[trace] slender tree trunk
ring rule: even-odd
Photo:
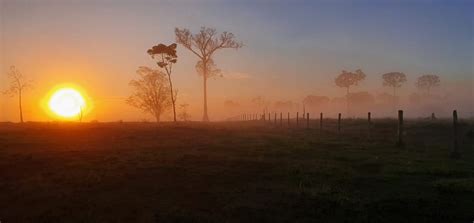
[[[202,118],[202,121],[207,122],[209,121],[209,116],[207,114],[207,80],[206,75],[207,77],[207,72],[205,68],[203,69],[206,71],[203,76],[204,86],[204,114]],[[206,66],[205,64],[204,66]]]
[[[176,116],[175,101],[176,100],[174,96],[173,89],[173,87],[170,74],[168,71],[169,82],[170,86],[171,96],[173,111],[174,122],[176,122],[177,121]]]
[[[22,106],[22,93],[20,89],[19,94],[19,108],[20,122],[22,123],[25,121],[23,121]]]

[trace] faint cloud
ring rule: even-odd
[[[252,79],[253,78],[251,74],[240,72],[227,72],[223,74],[223,76],[225,79],[240,80]]]

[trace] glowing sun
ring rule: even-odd
[[[79,91],[73,88],[62,88],[55,91],[50,98],[48,104],[49,109],[55,114],[61,117],[68,118],[75,117],[83,112],[86,105],[84,98]]]

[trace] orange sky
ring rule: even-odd
[[[246,45],[240,50],[224,50],[216,53],[215,60],[225,77],[209,81],[209,112],[211,120],[221,120],[243,112],[260,111],[251,105],[250,99],[261,95],[270,101],[291,100],[298,104],[308,94],[342,97],[345,91],[335,86],[334,79],[343,69],[350,70],[361,68],[367,73],[367,79],[352,91],[368,91],[374,95],[391,91],[382,86],[381,74],[397,70],[407,74],[408,82],[401,90],[402,101],[415,91],[414,80],[422,74],[431,73],[441,75],[441,86],[434,91],[448,101],[440,102],[439,107],[448,104],[472,116],[472,90],[473,84],[472,55],[472,14],[450,5],[431,6],[421,13],[418,9],[423,4],[401,6],[385,5],[375,8],[375,3],[364,5],[330,4],[326,3],[316,6],[300,0],[282,13],[284,7],[290,7],[289,1],[260,4],[207,1],[198,3],[187,1],[122,1],[115,3],[111,1],[24,1],[2,0],[0,6],[1,31],[0,60],[0,90],[5,90],[9,82],[5,76],[9,66],[14,65],[25,75],[34,81],[34,88],[25,94],[24,105],[25,120],[43,121],[52,120],[40,107],[40,102],[50,89],[62,83],[73,83],[82,87],[93,102],[93,109],[84,120],[114,121],[118,120],[137,121],[154,119],[125,104],[124,100],[131,93],[127,83],[135,76],[135,70],[140,66],[157,67],[145,51],[156,43],[174,43],[174,27],[186,27],[195,32],[203,25],[214,27],[221,31],[231,31]],[[192,118],[199,121],[202,117],[202,81],[193,68],[198,58],[178,45],[178,61],[173,74],[174,84],[179,91],[178,104],[188,103]],[[18,121],[16,99],[0,95],[0,121]],[[399,24],[395,12],[400,7],[416,25]],[[356,15],[360,12],[368,12],[363,19],[347,19],[332,17],[342,11]],[[223,106],[226,99],[237,102],[242,106],[231,108]],[[392,38],[390,33],[397,30],[404,35],[400,38]],[[449,19],[439,20],[440,7]],[[440,30],[449,31],[449,36],[435,35]],[[170,119],[172,114],[168,112],[163,119]],[[383,29],[384,24],[392,29]],[[313,12],[306,9],[314,7]]]

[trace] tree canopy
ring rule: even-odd
[[[351,72],[343,70],[339,76],[335,79],[335,82],[338,87],[347,88],[347,93],[349,90],[350,86],[357,85],[360,81],[364,80],[366,76],[364,72],[360,69],[355,70],[357,71]]]
[[[382,79],[383,77],[383,86],[393,87],[394,88],[398,88],[402,86],[402,84],[406,82],[407,80],[406,76],[404,73],[398,72],[391,72],[389,73],[383,74]]]
[[[126,100],[128,104],[141,110],[146,113],[150,114],[154,116],[157,122],[160,122],[160,117],[164,111],[170,107],[171,101],[169,95],[169,89],[165,74],[161,71],[142,66],[136,72],[139,77],[135,80],[131,80],[129,84],[133,89],[132,95]]]

